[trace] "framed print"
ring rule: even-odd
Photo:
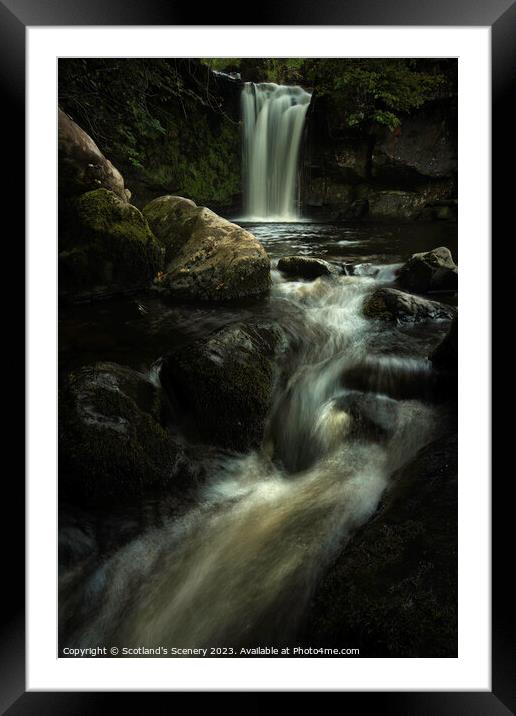
[[[514,82],[514,6],[507,1],[470,9],[451,2],[430,8],[394,7],[298,8],[294,26],[282,7],[241,25],[223,16],[190,25],[190,12],[150,5],[95,8],[78,1],[63,6],[1,0],[2,74],[10,136],[26,148],[26,199],[14,191],[9,206],[26,216],[27,377],[26,490],[13,481],[9,504],[26,515],[26,572],[20,527],[9,533],[13,567],[0,654],[3,708],[8,713],[88,713],[103,707],[106,692],[197,692],[337,691],[350,707],[367,703],[396,713],[505,714],[514,708],[510,616],[501,558],[509,538],[505,486],[491,481],[491,212],[496,221],[511,202],[495,171],[510,150],[493,145],[494,189],[491,206],[491,129],[495,140],[510,134],[507,100]]]

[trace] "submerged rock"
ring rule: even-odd
[[[159,423],[161,407],[159,392],[143,375],[125,366],[104,362],[83,368],[70,374],[60,395],[59,408],[59,482],[61,494],[75,500],[99,502],[119,502],[164,488],[171,484],[184,467],[182,449]]]
[[[456,308],[435,301],[431,301],[393,288],[378,288],[364,301],[363,312],[368,318],[394,322],[417,322],[429,320],[451,320],[456,314]]]
[[[179,197],[165,196],[155,200],[144,208],[144,213],[165,248],[168,264],[158,288],[165,294],[178,299],[201,301],[227,301],[265,294],[270,286],[270,259],[260,242],[249,232],[219,216],[207,208],[195,206],[190,200]]]
[[[122,175],[102,153],[91,137],[64,112],[59,108],[58,118],[59,193],[61,197],[81,194],[102,187],[111,191],[119,197],[122,201],[127,202],[128,198]]]
[[[402,287],[415,292],[422,293],[438,290],[456,290],[458,283],[458,269],[454,262],[450,250],[445,247],[440,247],[428,252],[414,254],[401,268],[398,275],[398,284]]]
[[[121,200],[115,193],[102,188],[81,195],[71,204],[68,223],[60,229],[59,277],[61,294],[76,295],[83,293],[115,293],[120,291],[137,289],[151,284],[152,279],[163,266],[163,252],[141,212],[135,207]]]
[[[340,272],[338,268],[325,260],[318,258],[297,255],[282,257],[278,263],[278,269],[286,275],[297,278],[312,279],[322,276],[338,275]]]
[[[281,337],[281,331],[274,323],[260,322],[254,324],[238,323],[222,328],[209,336],[174,351],[164,358],[160,375],[161,381],[171,400],[178,403],[191,421],[191,427],[201,438],[238,451],[244,451],[261,443],[266,418],[270,405],[274,380],[274,359]]]
[[[424,448],[406,465],[393,476],[390,490],[373,519],[363,526],[342,549],[326,572],[316,589],[300,641],[327,647],[351,644],[360,648],[362,657],[454,657],[457,653],[457,436],[453,435],[439,439]]]

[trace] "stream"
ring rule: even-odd
[[[193,446],[209,466],[209,477],[181,510],[174,500],[153,501],[110,514],[79,512],[64,504],[60,509],[60,589],[61,645],[87,648],[103,644],[120,647],[237,648],[295,643],[298,628],[317,581],[337,550],[342,550],[355,529],[372,517],[394,473],[439,433],[440,407],[424,397],[431,369],[427,357],[449,328],[445,321],[410,325],[381,324],[364,317],[361,309],[365,298],[375,287],[392,284],[397,267],[414,252],[447,245],[457,260],[455,223],[334,225],[305,222],[244,224],[264,245],[273,262],[271,296],[236,307],[172,305],[153,295],[62,309],[60,320],[60,368],[62,372],[100,359],[132,366],[157,380],[160,358],[170,347],[185,344],[224,325],[249,318],[272,318],[282,330],[287,348],[278,358],[278,376],[262,448],[244,455],[229,454],[203,445]],[[311,255],[355,265],[354,275],[308,281],[287,279],[276,268],[279,257],[291,254]],[[437,299],[454,303],[454,294],[442,294]]]

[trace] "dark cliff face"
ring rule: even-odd
[[[345,120],[328,96],[318,97],[315,92],[307,116],[301,171],[301,199],[304,213],[313,217],[352,219],[364,218],[379,219],[413,219],[454,218],[457,181],[457,115],[455,98],[445,98],[429,102],[413,113],[402,117],[401,125],[395,129],[373,125],[366,130],[356,130],[346,127]]]

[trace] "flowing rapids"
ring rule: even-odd
[[[300,144],[303,132],[306,113],[311,96],[300,87],[283,86],[270,83],[246,83],[242,92],[243,142],[243,163],[245,212],[248,219],[275,221],[295,221],[298,217],[297,189],[298,185],[298,160]]]
[[[210,479],[195,507],[178,519],[171,519],[135,538],[79,579],[80,589],[71,590],[64,584],[60,607],[77,614],[77,626],[67,642],[83,648],[103,644],[133,647],[236,647],[286,643],[294,636],[317,579],[337,548],[341,549],[352,532],[372,516],[394,471],[431,438],[435,420],[433,408],[416,399],[411,388],[429,373],[426,359],[383,352],[393,328],[377,327],[361,315],[363,298],[377,283],[367,276],[320,279],[310,283],[285,280],[275,271],[272,300],[288,346],[278,362],[276,389],[262,450],[242,456],[224,456],[213,462]]]

